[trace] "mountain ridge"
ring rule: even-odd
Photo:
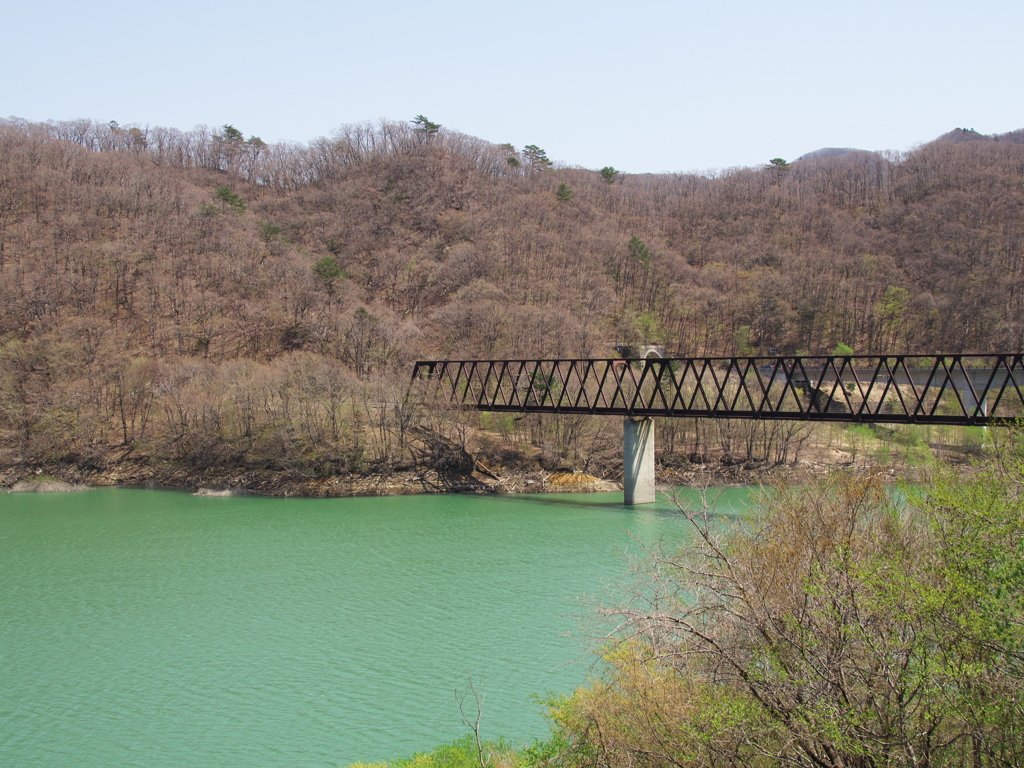
[[[499,145],[442,128],[429,134],[405,123],[349,127],[307,145],[266,145],[225,130],[140,129],[80,121],[69,124],[0,121],[0,462],[25,466],[56,461],[105,466],[121,454],[198,471],[293,472],[318,477],[429,463],[466,468],[464,417],[437,410],[418,434],[444,437],[409,441],[410,415],[399,407],[414,359],[608,357],[611,343],[658,343],[673,355],[826,354],[842,345],[864,354],[1004,351],[1024,346],[1024,147],[1012,140],[935,141],[903,154],[855,152],[803,162],[700,174],[614,175],[544,163],[543,150]],[[531,445],[554,466],[600,461],[595,424],[533,419],[490,422],[493,456],[511,445]],[[697,432],[684,439],[696,456],[710,438]]]

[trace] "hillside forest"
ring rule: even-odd
[[[92,471],[132,463],[156,474],[184,467],[244,485],[253,472],[316,478],[371,476],[417,467],[469,472],[474,466],[579,469],[614,478],[622,425],[582,416],[505,418],[422,407],[405,396],[416,359],[611,357],[615,343],[658,343],[673,355],[829,354],[838,349],[864,354],[1018,351],[1024,341],[1024,131],[989,137],[961,128],[907,153],[835,152],[701,174],[632,174],[555,165],[539,146],[514,147],[465,135],[418,116],[414,121],[351,125],[305,144],[269,144],[230,125],[188,131],[101,123],[0,121],[0,465],[26,472],[60,466]],[[704,460],[788,461],[805,432],[777,436],[768,425],[665,424],[659,454],[664,463]]]

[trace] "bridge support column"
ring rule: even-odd
[[[652,418],[626,418],[624,425],[624,504],[629,505],[651,503],[655,501],[654,442],[654,423]]]
[[[979,403],[975,395],[968,386],[958,389],[958,394],[960,395],[964,408],[968,415],[972,415]],[[987,401],[983,396],[981,402],[981,415],[988,416]]]

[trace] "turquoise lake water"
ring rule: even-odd
[[[0,765],[11,768],[336,766],[406,756],[467,734],[453,694],[472,685],[483,697],[482,734],[526,744],[549,730],[536,696],[572,690],[592,673],[593,601],[629,577],[628,555],[640,555],[644,545],[684,537],[687,524],[669,502],[627,509],[618,494],[546,496],[427,496],[333,499],[214,498],[159,491],[95,489],[76,494],[0,494]],[[725,514],[745,509],[748,491],[730,488],[716,503]]]

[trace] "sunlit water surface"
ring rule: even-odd
[[[425,496],[320,500],[246,497],[213,498],[166,492],[118,489],[56,495],[0,494],[0,765],[11,768],[335,766],[405,756],[466,734],[453,693],[472,685],[483,697],[482,735],[525,743],[548,732],[537,695],[571,691],[593,671],[586,628],[592,612],[584,596],[599,598],[628,575],[627,553],[640,554],[643,544],[684,537],[686,525],[670,503],[626,509],[619,494],[555,496]],[[747,490],[731,488],[716,504],[726,514],[746,508]]]

